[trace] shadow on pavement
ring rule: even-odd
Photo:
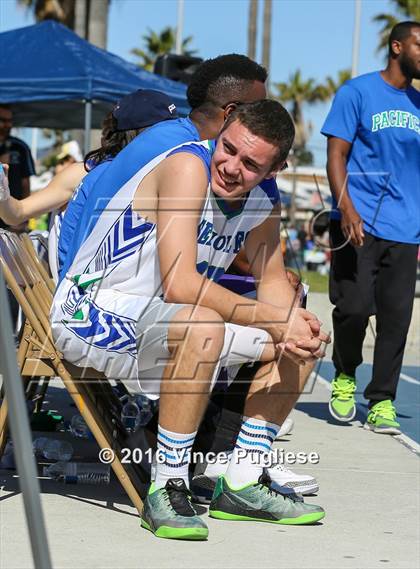
[[[48,479],[39,479],[42,494],[48,494],[64,496],[72,500],[88,503],[98,508],[109,509],[119,512],[125,515],[138,517],[138,512],[127,512],[125,508],[127,506],[133,507],[131,502],[118,482],[112,474],[111,483],[96,486],[88,485],[68,485]],[[19,478],[15,470],[2,470],[0,473],[0,482],[2,495],[0,501],[4,501],[14,497],[20,493]],[[5,491],[9,494],[4,495]]]
[[[364,422],[366,418],[367,412],[359,408],[360,405],[357,406],[357,410],[356,415],[353,421],[349,423],[340,422],[334,419],[330,414],[328,408],[328,403],[322,402],[323,403],[317,402],[312,403],[310,402],[298,402],[294,408],[298,410],[303,412],[309,416],[317,419],[322,420],[329,424],[335,425],[339,425],[345,427],[351,427],[353,422],[356,421]]]

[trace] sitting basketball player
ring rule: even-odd
[[[263,473],[264,460],[281,425],[299,395],[316,359],[322,355],[324,342],[328,340],[315,316],[300,307],[285,273],[279,245],[280,199],[273,177],[285,161],[294,137],[293,123],[285,109],[275,101],[266,100],[241,106],[230,115],[217,141],[188,142],[162,154],[138,171],[97,214],[95,227],[78,252],[68,272],[57,289],[52,310],[52,326],[55,342],[67,360],[81,366],[91,366],[121,380],[130,388],[160,399],[156,479],[148,491],[141,524],[162,538],[207,539],[208,527],[191,506],[188,485],[189,456],[196,432],[220,367],[258,361],[262,363],[252,380],[245,407],[245,416],[228,469],[216,485],[209,515],[221,519],[260,520],[285,524],[314,523],[325,516],[322,508],[294,501],[271,489]],[[241,297],[217,284],[217,280],[223,274],[243,244],[257,283],[257,301]]]

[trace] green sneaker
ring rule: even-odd
[[[220,476],[216,484],[209,510],[210,517],[225,520],[254,521],[260,521],[279,524],[292,525],[312,524],[324,518],[325,512],[321,507],[307,504],[302,501],[297,501],[286,495],[282,494],[270,487],[271,479],[264,473],[257,483],[252,483],[237,490],[232,490],[224,476]]]
[[[396,420],[396,410],[391,400],[384,400],[373,405],[368,414],[367,420],[364,426],[364,428],[372,431],[376,433],[395,435],[401,434],[400,425]]]
[[[182,478],[175,478],[167,481],[165,488],[156,489],[154,483],[150,487],[148,494],[145,500],[141,520],[141,525],[159,537],[173,539],[196,540],[206,540],[208,536],[208,528],[204,522],[197,514],[191,503],[191,494]]]
[[[356,379],[341,372],[336,379],[332,382],[332,393],[329,405],[330,414],[337,420],[341,422],[348,422],[353,420],[356,414],[356,406],[354,394],[356,389]]]

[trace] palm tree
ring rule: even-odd
[[[255,60],[256,54],[256,47],[257,25],[258,0],[249,0],[249,8],[248,31],[248,47],[247,54],[250,59]]]
[[[299,69],[289,77],[289,81],[285,83],[283,82],[273,84],[273,87],[278,90],[277,99],[282,102],[291,105],[291,114],[295,124],[296,133],[294,145],[295,150],[304,148],[309,137],[311,129],[311,124],[304,121],[303,114],[303,106],[306,102],[310,104],[320,101],[326,100],[327,96],[322,86],[316,84],[313,78],[302,80],[301,73]]]
[[[80,36],[86,39],[96,46],[106,49],[107,33],[108,9],[110,0],[17,0],[18,3],[25,6],[34,13],[36,21],[38,22],[50,19],[60,22],[76,32]]]
[[[389,36],[393,27],[403,19],[407,19],[416,21],[420,21],[420,4],[419,0],[392,0],[398,14],[397,15],[386,13],[380,13],[373,18],[373,21],[378,22],[382,24],[382,28],[380,31],[380,39],[377,50],[379,53],[383,50],[387,50]]]
[[[83,37],[96,46],[106,49],[107,43],[108,13],[110,0],[82,0],[83,2],[87,4],[88,10],[88,32],[86,36]],[[78,5],[82,1],[80,0],[76,0],[76,14],[78,9]],[[74,30],[78,33],[78,30]]]
[[[278,93],[277,97],[280,101],[290,105],[291,114],[294,121],[296,133],[291,158],[293,168],[292,191],[289,213],[290,220],[293,226],[295,224],[296,210],[297,166],[300,156],[307,160],[308,156],[306,149],[306,143],[309,137],[312,127],[311,123],[305,123],[303,116],[303,105],[307,103],[311,104],[328,98],[324,87],[316,84],[313,78],[303,80],[299,68],[295,73],[290,76],[287,83],[279,83],[272,85],[277,89]]]
[[[34,13],[36,21],[38,22],[50,19],[55,20],[67,26],[72,29],[74,28],[75,8],[76,0],[17,0],[18,3],[26,7]]]
[[[272,0],[264,0],[263,28],[263,39],[262,60],[262,64],[266,69],[269,74],[270,64],[271,38],[271,24],[272,4]]]
[[[18,3],[25,6],[34,13],[36,21],[38,22],[50,19],[60,22],[73,30],[81,37],[89,41],[96,46],[106,49],[107,39],[107,33],[108,11],[110,0],[17,0]],[[84,134],[82,130],[76,129],[72,131],[72,136],[83,148]],[[94,129],[91,132],[91,144],[95,147],[99,146],[100,142],[100,131]],[[62,132],[54,130],[56,145],[60,143]]]
[[[322,94],[322,100],[326,100],[334,96],[340,87],[347,81],[351,79],[351,71],[352,70],[348,69],[338,71],[337,78],[334,78],[330,76],[326,76],[325,83],[319,86],[320,91]]]
[[[141,58],[142,61],[138,62],[138,66],[143,68],[149,71],[153,71],[154,64],[158,56],[171,52],[174,50],[176,42],[176,32],[174,28],[168,27],[157,33],[149,29],[148,34],[144,35],[143,39],[146,45],[145,49],[133,48],[130,52],[137,57]],[[196,54],[196,50],[188,49],[188,44],[190,44],[193,38],[190,36],[183,40],[182,45],[182,53],[189,56]]]

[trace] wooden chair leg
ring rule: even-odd
[[[6,281],[20,305],[33,330],[32,343],[37,349],[28,352],[28,359],[39,359],[38,372],[46,367],[54,369],[53,374],[60,377],[101,449],[113,449],[113,445],[118,446],[118,441],[114,440],[114,429],[110,428],[108,423],[97,410],[88,391],[83,389],[83,384],[77,385],[62,359],[61,355],[55,348],[52,336],[48,312],[53,286],[43,285],[38,272],[32,265],[32,261],[19,244],[19,240],[11,235],[2,236],[0,231],[0,248],[4,256],[0,255],[0,263],[3,269]],[[138,476],[133,474],[131,467],[124,468],[118,451],[112,463],[112,467],[124,489],[139,513],[142,511],[141,490],[138,483]],[[3,410],[4,423],[7,415],[7,404]],[[21,356],[25,353],[23,346]],[[46,358],[49,365],[46,365]]]
[[[74,380],[65,368],[61,361],[53,360],[53,364],[64,383],[69,393],[73,399],[80,413],[88,426],[101,449],[113,449],[113,443],[112,436],[103,429],[104,424],[93,404],[89,396],[83,398],[80,392],[82,386],[77,386]],[[115,457],[111,465],[116,475],[133,504],[141,515],[143,504],[139,491],[134,486],[122,464],[120,459],[115,453]]]

